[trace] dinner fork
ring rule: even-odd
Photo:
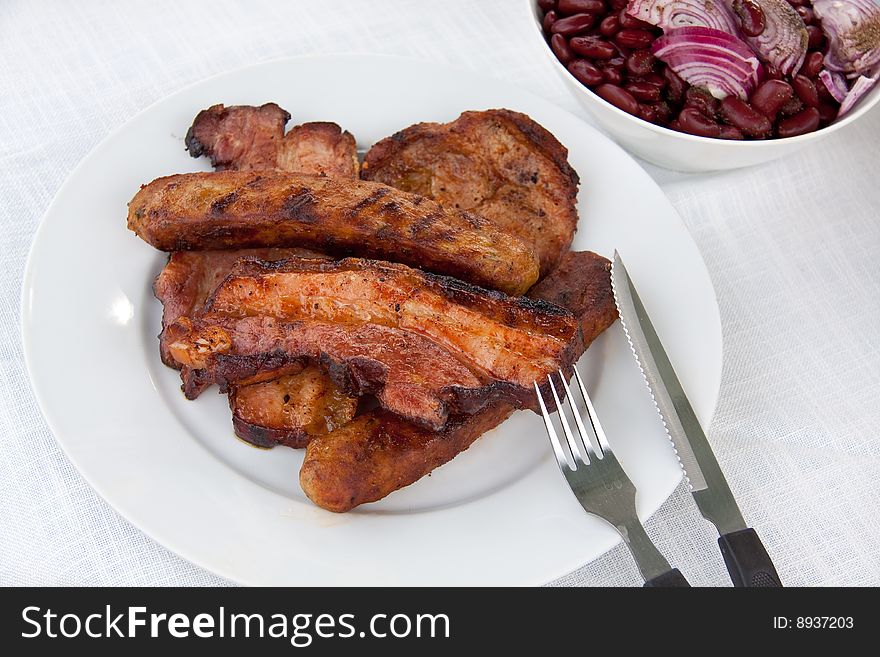
[[[548,376],[549,388],[565,438],[561,440],[553,424],[551,416],[537,381],[534,385],[545,426],[559,467],[577,499],[585,511],[611,524],[621,536],[629,549],[645,581],[644,587],[689,587],[688,583],[678,569],[673,569],[648,536],[637,515],[635,504],[636,488],[619,463],[607,439],[578,370],[572,366],[573,373],[584,402],[591,431],[588,431],[574,401],[571,389],[562,371],[557,371],[564,393],[561,397],[568,401],[570,413],[574,420],[576,431],[571,428],[552,375]],[[596,440],[595,450],[590,438],[591,434]]]

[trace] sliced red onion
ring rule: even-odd
[[[819,78],[837,102],[842,104],[849,91],[844,76],[838,72],[834,72],[824,69],[819,74]]]
[[[672,28],[700,26],[712,28],[734,35],[738,35],[738,24],[727,0],[630,0],[626,9],[626,13],[645,22],[658,26],[665,31]]]
[[[850,111],[877,83],[877,77],[860,76],[853,85],[842,102],[837,117],[838,119]]]
[[[785,0],[754,0],[764,12],[766,23],[764,31],[756,37],[746,37],[745,41],[758,55],[762,61],[774,67],[785,75],[791,75],[801,67],[807,52],[809,37],[803,20],[794,8]],[[828,0],[835,3],[841,0]]]
[[[814,0],[813,7],[815,14],[821,21],[822,27],[829,40],[829,50],[825,57],[825,64],[828,69],[845,73],[849,77],[855,77],[870,70],[880,62],[880,7],[875,0]]]
[[[743,41],[723,31],[706,27],[695,27],[668,28],[651,46],[652,53],[667,64],[677,74],[693,86],[706,88],[712,95],[718,98],[734,95],[745,101],[763,76],[763,68],[755,55]]]

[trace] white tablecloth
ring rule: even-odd
[[[149,104],[201,78],[250,63],[304,53],[375,52],[417,57],[475,69],[516,83],[589,120],[552,71],[532,34],[522,0],[482,0],[331,2],[136,0],[30,2],[5,0],[0,5],[0,217],[0,332],[0,585],[222,585],[228,582],[183,560],[140,533],[96,495],[67,460],[41,418],[25,373],[18,326],[21,279],[30,242],[51,198],[79,160],[112,129]],[[681,213],[709,268],[718,297],[724,333],[724,369],[719,402],[709,437],[747,519],[759,529],[784,581],[790,585],[880,585],[880,458],[877,453],[880,424],[880,193],[877,152],[880,147],[880,110],[796,157],[726,174],[682,175],[647,166]],[[727,585],[711,526],[703,521],[682,484],[647,526],[662,551],[697,585]],[[636,585],[641,582],[629,555],[620,548],[556,582],[565,585]],[[406,92],[392,80],[388,92]]]

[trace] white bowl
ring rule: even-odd
[[[880,83],[843,119],[814,132],[794,137],[756,141],[735,141],[700,137],[657,126],[632,115],[607,102],[579,82],[557,59],[547,43],[541,25],[542,13],[534,0],[522,0],[527,4],[536,28],[536,34],[553,66],[582,105],[605,131],[630,152],[653,164],[678,171],[697,172],[732,169],[758,164],[791,154],[809,144],[817,142],[857,120],[880,102]]]

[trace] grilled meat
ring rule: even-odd
[[[426,123],[416,124],[376,143],[366,154],[360,177],[432,198],[446,207],[469,211],[485,217],[501,232],[518,237],[538,254],[542,276],[550,272],[564,252],[570,248],[577,221],[576,201],[578,177],[567,161],[567,149],[550,133],[526,115],[508,110],[466,111],[456,120],[448,124]]]
[[[355,254],[394,260],[513,294],[524,293],[538,278],[537,256],[517,238],[495,232],[484,218],[465,212],[442,208],[432,201],[376,183],[273,172],[223,172],[180,174],[157,179],[140,190],[129,204],[128,226],[156,249],[171,251],[276,246],[300,246],[343,255]]]
[[[442,431],[429,431],[382,410],[373,411],[355,418],[352,422],[309,443],[300,475],[300,483],[307,496],[317,505],[331,511],[344,512],[364,503],[376,501],[396,490],[416,481],[469,447],[479,436],[503,422],[515,410],[512,405],[502,401],[488,405],[478,413],[450,418]],[[553,302],[564,302],[578,319],[582,332],[579,352],[583,350],[617,318],[610,282],[610,261],[591,252],[574,252],[565,255],[559,269],[531,292],[529,296]]]
[[[257,446],[270,447],[279,444],[302,448],[311,436],[326,432],[355,416],[356,400],[341,393],[328,376],[302,362],[292,362],[273,372],[264,372],[229,389],[234,429],[237,436]],[[303,249],[277,249],[265,248],[220,251],[176,252],[171,254],[168,262],[154,283],[154,293],[163,304],[163,329],[160,335],[160,353],[165,364],[176,369],[182,367],[170,354],[165,328],[181,317],[201,313],[208,297],[226,277],[240,258],[255,257],[269,262],[294,257],[324,257]],[[184,376],[189,397],[196,397],[213,382],[185,371]]]
[[[184,391],[190,397],[192,390],[200,391],[205,384],[218,383],[222,392],[228,390],[230,385],[252,383],[262,372],[275,377],[279,369],[307,359],[321,363],[337,386],[350,395],[375,394],[383,406],[416,422],[435,428],[442,427],[450,411],[469,412],[476,410],[503,391],[474,374],[467,366],[429,340],[414,333],[375,324],[350,325],[316,321],[281,322],[271,317],[247,317],[242,319],[210,316],[192,321],[182,318],[168,328],[171,352],[184,366]],[[190,386],[189,377],[195,377],[196,387]]]
[[[610,263],[608,259],[592,252],[567,252],[562,258],[554,271],[530,290],[527,296],[534,299],[540,299],[570,310],[579,320],[582,343],[581,352],[618,317],[610,281]]]
[[[339,178],[358,178],[360,165],[358,161],[356,144],[353,136],[347,131],[343,132],[337,124],[328,122],[311,122],[296,126],[285,136],[288,147],[279,152],[276,168],[293,173],[314,174]]]
[[[568,311],[541,301],[509,297],[451,279],[414,270],[402,265],[353,259],[334,261],[292,259],[276,263],[241,260],[208,301],[204,316],[180,319],[166,330],[173,358],[205,377],[224,386],[303,357],[325,360],[336,383],[353,394],[374,393],[387,409],[436,429],[442,426],[449,412],[474,412],[496,397],[532,407],[532,383],[571,361],[577,346],[577,321]]]
[[[331,123],[307,123],[293,128],[285,137],[284,128],[290,117],[286,111],[271,103],[260,107],[216,105],[199,113],[187,134],[186,143],[192,156],[208,155],[216,169],[257,170],[275,168],[297,173],[357,179],[359,167],[354,137]],[[229,393],[235,433],[244,440],[260,447],[270,447],[279,444],[302,448],[311,436],[325,433],[351,419],[356,409],[356,400],[342,394],[319,368],[301,363],[293,363],[273,373],[260,373],[261,382],[231,387]],[[180,367],[169,354],[164,336],[165,327],[180,317],[201,311],[206,299],[226,276],[239,258],[251,256],[270,261],[293,257],[322,257],[316,253],[297,248],[260,248],[217,251],[185,251],[172,253],[166,266],[154,284],[154,291],[163,305],[163,332],[160,336],[160,353],[166,365]],[[195,377],[187,377],[195,384]]]
[[[349,132],[343,131],[336,123],[322,122],[306,123],[295,127],[285,135],[285,126],[291,115],[273,102],[258,106],[233,106],[215,105],[199,113],[187,133],[185,141],[188,150],[194,158],[207,154],[216,170],[255,170],[280,169],[289,172],[357,179],[359,167],[355,139]]]
[[[298,372],[282,376],[265,382],[235,387],[229,392],[229,401],[233,414],[233,423],[236,435],[255,446],[269,448],[279,444],[295,448],[304,448],[312,437],[325,434],[345,425],[354,417],[357,407],[357,399],[343,394],[317,365],[306,365]]]
[[[163,305],[162,332],[160,336],[160,352],[163,363],[178,370],[180,366],[169,354],[164,336],[164,329],[182,316],[191,316],[200,311],[208,297],[227,276],[236,262],[243,257],[254,257],[267,261],[274,261],[294,257],[322,257],[318,254],[297,248],[261,248],[215,251],[183,251],[170,254],[168,261],[153,283],[154,294]]]
[[[442,403],[440,416],[454,412],[439,432],[380,408],[353,419],[357,400],[342,393],[313,361],[277,349],[258,357],[234,355],[219,357],[216,372],[184,367],[185,388],[192,397],[217,378],[229,394],[236,434],[257,446],[303,446],[311,441],[301,473],[302,488],[319,506],[340,512],[379,498],[422,477],[468,447],[479,435],[501,423],[516,407],[497,387],[477,395],[465,394]],[[576,216],[573,211],[578,178],[566,162],[567,151],[548,133],[525,116],[504,110],[466,113],[450,125],[420,124],[381,142],[372,148],[364,177],[434,198],[445,206],[484,215],[501,232],[525,241],[544,276],[571,242]],[[193,156],[208,155],[217,170],[273,170],[356,179],[358,170],[354,138],[332,123],[306,123],[283,135],[289,114],[273,103],[257,107],[212,107],[198,114],[185,143]],[[412,348],[431,359],[432,350],[448,358],[451,346],[431,340],[419,346],[420,335],[394,336],[400,354],[386,353],[384,379],[397,368],[409,368],[407,375],[376,387],[374,350],[396,327],[380,323],[387,320],[372,298],[368,310],[382,318],[379,325],[361,324],[343,367],[323,353],[323,362],[348,392],[390,393],[392,407],[417,408],[424,391],[417,388],[415,398],[401,380],[421,385],[436,378],[486,384],[491,378],[483,368],[453,352],[459,362],[429,361],[431,368],[415,367],[405,359]],[[293,248],[249,248],[226,251],[175,252],[154,286],[164,305],[163,327],[178,322],[191,333],[207,300],[241,256],[271,261],[320,255]],[[572,359],[616,317],[607,278],[608,261],[591,253],[566,254],[558,268],[529,294],[572,309],[581,324],[570,344],[568,358]],[[225,215],[230,205],[240,200],[235,186],[205,205],[223,220],[205,237],[223,244],[278,245],[278,240],[246,242],[262,232],[259,223],[236,230]],[[327,327],[310,318],[293,320],[299,333],[306,323],[313,343],[342,338],[352,326]],[[266,322],[278,327],[276,318],[224,316],[223,322],[239,322],[244,344],[257,342]],[[407,227],[386,214],[397,209],[381,198],[366,201],[383,222],[398,230]],[[374,253],[372,245],[363,250],[312,238],[300,242],[337,253]],[[209,327],[195,354],[222,345],[226,337]],[[258,192],[240,214],[260,213]],[[449,241],[449,231],[443,226],[427,237]],[[435,268],[465,277],[466,265],[452,263],[457,269]],[[179,367],[163,341],[162,360]],[[153,224],[169,219],[156,204]],[[424,221],[407,235],[417,241]],[[385,280],[362,281],[371,291]],[[287,310],[281,310],[282,324],[291,329]],[[130,208],[129,223],[136,230],[150,222],[133,222]],[[294,220],[301,221],[307,216],[293,207]],[[259,303],[249,305],[249,311],[264,312]],[[349,321],[359,311],[342,311]],[[218,305],[236,303],[234,294]],[[440,330],[441,338],[456,335]],[[433,414],[438,407],[421,407]],[[214,216],[202,217],[210,225]]]
[[[500,402],[489,405],[479,413],[451,418],[442,431],[427,430],[385,410],[376,410],[359,416],[339,429],[309,441],[300,474],[300,485],[308,497],[317,505],[329,511],[346,512],[362,504],[379,500],[397,490],[413,483],[466,449],[480,436],[505,421],[515,409],[508,403]]]

